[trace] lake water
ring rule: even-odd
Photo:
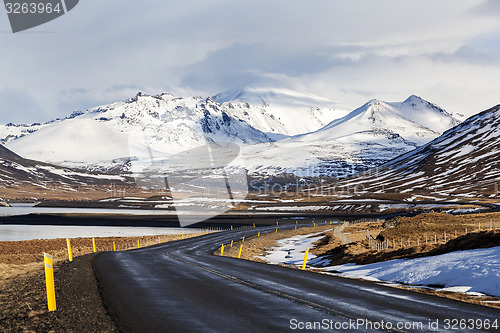
[[[87,237],[115,237],[138,236],[160,235],[171,234],[183,234],[204,232],[206,229],[176,228],[146,227],[123,227],[101,226],[64,226],[42,225],[0,225],[0,241],[14,241],[38,239],[72,238]]]
[[[69,208],[35,207],[31,204],[12,204],[12,207],[0,207],[0,216],[13,216],[33,214],[109,214],[115,214],[138,215],[175,215],[177,211],[157,210],[131,209],[111,209],[89,208]]]

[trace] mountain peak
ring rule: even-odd
[[[378,99],[372,99],[369,101],[360,108],[361,109],[362,109],[365,111],[369,110],[371,107],[378,106],[383,105],[381,106],[386,106],[387,104],[386,102]]]
[[[264,123],[271,122],[279,122],[281,127],[281,133],[288,135],[298,135],[318,130],[333,120],[338,119],[348,114],[352,108],[305,91],[300,86],[281,78],[268,78],[264,80],[259,80],[233,90],[222,92],[212,97],[214,101],[232,109],[245,108],[245,113],[238,118],[248,121]],[[270,128],[270,132],[276,132],[276,130]],[[269,117],[271,120],[264,119]]]
[[[420,97],[416,95],[413,94],[407,98],[403,103],[405,104],[418,103],[429,103],[429,102]]]
[[[377,173],[362,175],[349,180],[349,184],[362,183],[365,191],[370,192],[381,191],[407,193],[422,193],[443,196],[449,195],[466,197],[477,196],[488,196],[493,198],[498,196],[497,182],[500,163],[495,147],[500,144],[500,134],[495,126],[500,118],[500,106],[496,106],[470,117],[459,125],[449,129],[442,135],[421,147],[399,156],[377,169]],[[342,183],[335,186],[343,186]]]
[[[297,105],[313,107],[319,106],[324,107],[334,107],[340,104],[320,96],[287,86],[250,84],[236,89],[223,92],[212,96],[213,100],[219,103],[234,102],[239,102],[248,103],[256,105],[268,106],[272,104],[276,104]]]
[[[453,118],[453,116],[449,113],[437,105],[430,102],[420,97],[415,95],[412,95],[406,99],[402,104],[410,107],[416,110],[429,109],[431,109],[436,112],[442,114],[449,116]]]

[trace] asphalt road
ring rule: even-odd
[[[232,258],[216,256],[210,254],[222,244],[247,236],[254,235],[257,231],[274,231],[274,227],[265,227],[223,232],[146,248],[121,252],[108,252],[100,254],[95,258],[94,267],[105,304],[123,332],[267,332],[298,331],[302,328],[314,328],[307,331],[362,332],[382,331],[393,332],[500,332],[499,328],[487,330],[478,328],[488,322],[500,324],[500,311],[484,307],[393,288],[375,283],[354,280]],[[456,328],[452,330],[453,320],[472,319],[476,321],[458,322]],[[464,323],[474,328],[460,328]]]

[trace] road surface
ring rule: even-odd
[[[278,266],[212,255],[211,253],[222,244],[261,232],[274,231],[274,227],[265,227],[222,232],[136,250],[102,253],[95,258],[94,268],[102,293],[104,303],[123,332],[264,332],[299,331],[310,327],[312,331],[352,332],[477,332],[481,331],[498,332],[498,328],[483,329],[485,325],[500,321],[500,311],[484,307],[393,288],[375,283],[348,279]],[[456,330],[451,329],[456,322]]]

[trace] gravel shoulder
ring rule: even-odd
[[[87,238],[71,239],[74,256],[73,263],[67,260],[66,239],[24,241],[20,242],[0,242],[0,331],[17,332],[51,332],[56,331],[113,332],[118,330],[103,304],[92,267],[92,261],[95,255],[92,251],[92,240]],[[381,222],[369,222],[346,227],[342,232],[354,243],[347,245],[340,240],[333,230],[333,225],[319,223],[312,227],[283,230],[258,235],[258,227],[253,236],[245,239],[234,239],[232,248],[225,243],[224,256],[238,257],[239,246],[243,244],[242,259],[264,261],[256,256],[264,254],[266,250],[276,245],[277,240],[294,236],[322,232],[325,236],[315,243],[315,247],[310,251],[317,255],[328,255],[333,259],[339,255],[339,262],[343,262],[348,255],[351,262],[367,263],[399,258],[432,255],[468,248],[496,246],[500,245],[500,231],[473,230],[472,226],[480,223],[484,226],[489,225],[490,218],[497,220],[500,215],[472,215],[456,218],[445,215],[423,214],[414,218],[405,218],[390,226],[383,226]],[[419,245],[401,249],[378,251],[372,250],[364,240],[367,228],[373,237],[380,235],[388,239],[396,238],[405,238],[418,232],[422,235],[427,233],[429,240],[434,233],[441,233],[445,230],[450,234],[454,234],[455,229],[460,230],[457,238],[441,244],[422,244],[422,238]],[[158,236],[142,237],[95,238],[98,251],[112,251],[113,241],[119,251],[137,247],[138,239],[141,247],[158,243]],[[47,312],[43,263],[43,252],[51,253],[54,257],[57,311]],[[440,292],[408,286],[400,287],[477,304],[484,304],[476,297],[470,297],[460,293]],[[160,236],[162,242],[182,239],[181,235]],[[469,235],[460,235],[464,228],[468,228]],[[490,306],[500,308],[500,304],[490,303]]]
[[[57,310],[49,313],[47,309],[43,268],[27,273],[5,282],[0,285],[0,321],[2,325],[1,330],[8,332],[48,332],[55,331],[104,332],[113,332],[117,331],[116,325],[108,315],[103,305],[91,265],[94,254],[88,254],[75,258],[71,264],[68,260],[56,263],[54,272],[57,302]]]
[[[92,249],[92,239],[87,238],[71,239],[73,257],[73,261],[69,263],[65,239],[39,240],[12,242],[0,242],[0,332],[114,332],[119,330],[108,314],[104,306],[92,266],[92,261],[95,256]],[[141,247],[158,243],[158,235],[149,237],[119,237],[95,238],[97,251],[111,250],[114,242],[117,249],[136,248],[138,240]],[[54,277],[55,281],[57,310],[49,313],[47,307],[43,257],[43,251],[52,254],[54,261]],[[182,239],[182,235],[164,235],[159,239],[164,242]],[[183,237],[195,237],[194,233]]]

